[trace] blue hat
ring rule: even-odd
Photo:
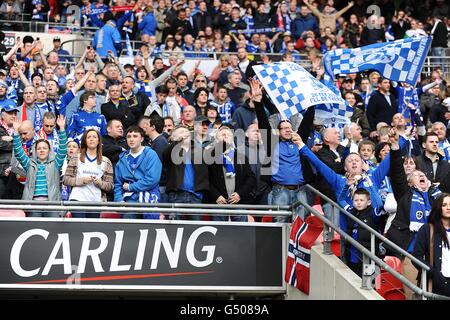
[[[13,100],[7,99],[1,105],[1,111],[12,112],[10,111],[15,111],[19,112],[20,111],[20,107],[18,106],[17,105]]]

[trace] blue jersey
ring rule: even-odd
[[[103,136],[107,134],[106,128],[107,124],[104,115],[93,112],[89,112],[82,110],[73,114],[68,126],[67,130],[69,137],[73,138],[78,141],[81,141],[81,137],[85,131],[92,128],[98,131]]]
[[[211,102],[211,105],[215,107],[217,110],[221,119],[224,124],[233,122],[232,121],[232,116],[235,110],[236,110],[236,106],[229,98],[225,103],[221,104],[220,104],[216,102]]]

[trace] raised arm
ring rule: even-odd
[[[354,2],[352,1],[350,1],[347,6],[342,9],[338,12],[337,11],[336,18],[337,19],[350,9],[354,4]]]
[[[297,132],[300,136],[303,141],[307,141],[307,140],[311,133],[313,126],[313,122],[315,114],[315,108],[316,107],[312,106],[307,109],[303,115],[303,118],[301,122]]]
[[[319,18],[323,15],[322,14],[319,10],[309,3],[309,0],[305,0],[303,1],[306,6],[311,10],[313,14]]]
[[[94,74],[93,73],[92,70],[87,71],[85,74],[75,85],[72,89],[72,91],[74,94],[74,95],[82,88],[89,77]]]
[[[83,56],[81,56],[79,61],[75,67],[75,69],[78,69],[79,67],[83,67],[83,64],[85,60],[87,53],[90,49],[86,48],[82,55]]]
[[[22,44],[20,40],[19,39],[16,43],[4,57],[3,55],[3,58],[4,62],[8,62],[12,57],[14,55],[15,55],[18,49],[21,45]]]
[[[24,85],[24,86],[28,86],[31,85],[28,79],[25,75],[20,67],[20,66],[15,63],[14,66],[18,71],[19,77],[21,81]]]
[[[305,156],[309,161],[324,178],[330,185],[337,194],[342,190],[345,185],[345,179],[337,174],[330,168],[325,164],[304,144],[300,136],[294,132],[292,141],[299,147],[299,151],[301,155]]]

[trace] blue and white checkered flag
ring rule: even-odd
[[[315,106],[315,115],[316,119],[320,119],[326,127],[333,127],[348,124],[351,122],[350,119],[354,111],[353,107],[349,105],[348,101],[343,101],[346,103],[340,104],[323,104]],[[331,90],[336,94],[340,95],[339,89],[335,86],[332,79],[329,75],[325,74],[322,82]]]
[[[403,39],[391,42],[379,43],[352,49],[338,49],[328,52],[323,56],[326,73],[333,77],[338,74],[347,74],[361,72],[367,70],[377,70],[384,77],[391,80],[399,82],[406,82],[415,86],[432,41],[432,37],[420,37]]]
[[[253,66],[254,71],[283,118],[288,119],[293,115],[298,113],[306,109],[311,106],[321,104],[346,104],[340,95],[334,92],[315,78],[301,66],[292,62],[275,62],[277,63],[266,64]]]

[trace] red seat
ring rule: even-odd
[[[100,218],[115,219],[120,219],[121,217],[121,215],[119,213],[115,212],[101,212],[100,214]]]
[[[26,215],[24,211],[23,210],[9,209],[0,209],[0,217],[26,217]]]
[[[377,291],[381,296],[387,300],[405,300],[405,297],[402,283],[391,274],[383,269],[378,277],[380,278],[379,284],[380,285]]]
[[[376,284],[377,292],[387,300],[405,300],[403,285],[400,280],[397,279],[383,268],[380,275],[376,279]],[[396,271],[401,274],[402,273],[401,266],[401,262],[399,258],[392,256],[387,256],[383,259],[390,267]]]

